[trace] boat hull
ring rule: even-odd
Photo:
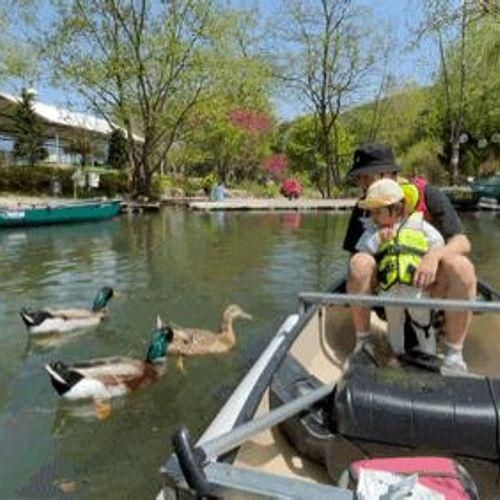
[[[21,227],[71,223],[97,221],[115,217],[120,211],[120,200],[104,201],[95,201],[57,204],[0,210],[0,227]]]

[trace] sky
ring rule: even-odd
[[[418,6],[418,0],[366,0],[357,2],[372,11],[375,24],[388,27],[387,36],[395,40],[395,49],[389,61],[389,71],[395,75],[399,84],[412,81],[419,84],[426,85],[430,83],[436,70],[437,50],[430,41],[424,40],[416,47],[410,43],[413,38],[412,32],[418,24],[420,17]],[[276,102],[281,117],[287,119],[303,111],[302,107],[295,102],[290,102],[279,100]],[[261,0],[261,4],[268,12],[275,8],[275,0]],[[248,0],[240,0],[244,5]]]
[[[431,62],[435,58],[433,53],[434,49],[430,42],[426,41],[414,50],[409,51],[408,46],[410,38],[410,27],[415,26],[418,21],[418,0],[357,0],[356,4],[368,7],[373,13],[373,21],[380,26],[387,26],[387,35],[396,40],[396,49],[390,60],[390,70],[397,76],[398,82],[402,83],[409,80],[422,84],[430,83],[435,68]],[[38,94],[38,98],[41,102],[72,108],[79,111],[85,111],[86,104],[73,92],[66,92],[54,87],[48,81],[38,81],[35,85]],[[247,7],[257,7],[264,17],[275,15],[278,4],[277,0],[227,0],[228,5]],[[283,119],[289,119],[304,112],[304,107],[295,99],[277,97],[275,101],[279,117]],[[46,0],[42,0],[38,11],[42,24],[48,22],[49,10],[42,7]],[[15,93],[21,85],[17,82],[0,89]]]

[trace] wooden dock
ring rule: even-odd
[[[477,208],[481,210],[499,211],[500,209],[500,205],[497,201],[496,199],[486,198],[481,198],[477,204]]]
[[[126,201],[122,201],[120,204],[122,213],[135,213],[154,212],[158,212],[162,205],[158,202],[148,202]]]
[[[188,202],[188,207],[193,210],[204,211],[249,211],[260,210],[271,211],[275,210],[284,211],[298,211],[337,210],[341,211],[346,210],[351,210],[355,205],[358,199],[303,199],[289,200],[284,198],[276,199],[233,198],[228,198],[223,201],[192,201]]]

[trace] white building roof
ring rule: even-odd
[[[126,134],[127,132],[121,127],[110,125],[107,120],[88,114],[72,111],[52,105],[46,104],[40,102],[34,101],[33,108],[35,112],[41,119],[54,125],[87,130],[96,133],[104,135],[108,135],[112,132],[114,128],[119,128]],[[20,98],[11,95],[0,91],[0,97],[13,103],[20,103]],[[143,138],[133,133],[133,137],[136,142],[143,142]]]

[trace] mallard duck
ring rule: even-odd
[[[156,329],[153,333],[153,337],[146,354],[145,361],[127,357],[111,357],[95,359],[68,364],[58,361],[44,366],[50,377],[52,385],[58,394],[66,400],[73,401],[91,399],[95,401],[107,400],[111,398],[121,396],[152,383],[166,372],[166,350],[174,335],[172,329],[161,322],[158,317]]]
[[[59,332],[64,333],[76,329],[94,326],[100,323],[107,315],[106,305],[112,297],[116,295],[113,289],[109,287],[103,287],[97,294],[94,299],[91,310],[81,309],[66,309],[56,310],[46,309],[35,311],[24,308],[20,311],[21,318],[31,334],[42,334],[54,332]]]
[[[236,345],[236,337],[233,328],[233,320],[239,318],[248,319],[252,319],[252,316],[244,311],[237,304],[232,304],[224,311],[220,329],[220,332],[213,332],[205,329],[187,328],[173,326],[174,334],[174,339],[169,346],[168,353],[173,354],[188,356],[222,353],[229,351]]]

